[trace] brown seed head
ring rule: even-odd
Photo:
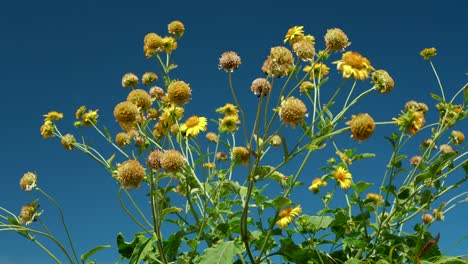
[[[130,189],[134,187],[138,188],[145,176],[145,168],[141,165],[139,161],[135,160],[128,160],[118,166],[117,173],[116,177],[121,184],[122,188],[126,188]]]
[[[280,115],[282,121],[287,125],[291,125],[293,127],[298,124],[306,117],[307,109],[305,105],[301,100],[294,97],[289,97],[281,102],[281,105],[279,111],[279,117]]]
[[[339,51],[343,50],[351,44],[349,41],[347,36],[341,29],[337,28],[332,28],[334,29],[328,29],[327,32],[324,37],[325,43],[328,51]]]
[[[167,172],[173,172],[177,171],[182,168],[185,163],[185,159],[183,155],[178,151],[173,149],[169,150],[164,151],[160,158],[160,164],[163,169]]]
[[[271,85],[266,78],[258,78],[253,81],[251,86],[251,90],[257,97],[264,96],[268,95],[269,91],[270,93]]]
[[[345,124],[350,125],[352,134],[352,137],[360,141],[363,141],[369,138],[373,133],[375,129],[375,123],[371,116],[366,113],[365,114],[360,114],[356,115],[358,116],[353,115],[351,120]]]
[[[37,186],[37,176],[36,174],[31,172],[28,172],[24,174],[20,180],[20,186],[22,190],[26,191],[30,191]]]
[[[236,53],[232,51],[227,51],[229,52],[224,52],[221,56],[219,60],[219,68],[224,70],[227,72],[232,72],[238,68],[240,66],[241,62],[241,58]]]

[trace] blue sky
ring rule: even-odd
[[[242,57],[243,63],[234,76],[235,86],[247,92],[239,93],[241,101],[247,109],[254,107],[257,99],[247,90],[252,80],[263,75],[260,68],[271,47],[281,45],[285,32],[294,25],[304,25],[305,32],[316,36],[318,47],[323,48],[322,38],[328,28],[339,27],[347,33],[352,43],[349,49],[359,52],[371,60],[373,67],[386,69],[396,81],[396,88],[392,93],[384,96],[372,94],[353,110],[357,113],[367,111],[378,121],[389,120],[399,113],[405,102],[412,99],[432,104],[429,93],[438,90],[429,64],[419,56],[420,49],[436,46],[438,54],[434,61],[448,95],[452,95],[467,82],[468,30],[465,11],[468,6],[464,1],[424,1],[419,4],[408,1],[377,2],[373,1],[320,2],[306,1],[287,2],[255,1],[208,2],[136,1],[9,1],[3,4],[0,19],[0,76],[3,95],[0,111],[5,118],[2,125],[3,141],[0,162],[1,169],[0,205],[17,213],[23,204],[35,199],[36,194],[22,192],[17,183],[25,171],[38,172],[40,186],[59,200],[64,208],[68,223],[80,253],[98,244],[111,244],[114,248],[95,255],[99,263],[114,263],[117,259],[114,240],[119,230],[129,237],[137,229],[122,212],[117,201],[118,186],[105,170],[81,153],[65,151],[56,139],[43,140],[39,132],[43,114],[51,110],[63,111],[66,117],[60,124],[65,131],[72,131],[73,113],[81,105],[99,109],[101,123],[117,130],[112,114],[115,104],[125,99],[127,91],[121,88],[121,76],[130,71],[139,75],[149,70],[156,70],[155,62],[145,59],[142,49],[143,37],[149,32],[166,33],[168,22],[180,19],[188,28],[173,57],[179,68],[173,73],[179,78],[189,82],[193,90],[193,99],[186,112],[214,117],[213,109],[229,101],[226,75],[217,69],[218,58],[223,51],[234,50]],[[2,232],[0,236],[0,263],[51,263],[46,255],[31,243],[14,234]],[[382,139],[397,127],[380,127],[372,139],[360,144],[354,141],[343,140],[344,147],[377,152],[379,159],[363,164],[370,173],[367,179],[380,181],[389,147]],[[441,248],[447,249],[468,233],[465,219],[468,207],[465,203],[446,216],[446,221],[433,225],[432,232],[441,232]],[[61,235],[56,210],[43,202],[41,207],[45,212],[43,218],[55,232]],[[450,250],[449,254],[467,254],[468,240]],[[309,167],[312,174],[318,163]],[[436,115],[433,107],[430,114]]]

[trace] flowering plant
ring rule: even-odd
[[[169,37],[150,32],[144,38],[144,55],[160,65],[160,72],[146,72],[141,78],[130,72],[122,77],[122,86],[129,90],[127,98],[115,106],[113,114],[122,131],[113,133],[98,124],[98,112],[81,105],[75,113],[75,126],[93,128],[116,152],[108,157],[88,143],[60,130],[58,124],[64,114],[54,111],[47,113],[40,131],[44,138],[58,137],[66,150],[78,150],[88,155],[105,168],[120,186],[118,192],[123,210],[142,230],[127,242],[121,233],[117,237],[117,248],[121,258],[133,263],[304,263],[466,263],[463,259],[443,255],[438,248],[439,235],[431,231],[432,221],[442,221],[448,211],[468,198],[468,192],[461,190],[468,178],[467,150],[463,132],[453,129],[457,123],[468,116],[468,91],[465,85],[451,97],[446,96],[431,59],[436,53],[435,48],[425,49],[420,53],[432,67],[440,88],[440,95],[433,94],[439,119],[426,125],[427,104],[414,101],[407,102],[398,116],[386,122],[376,122],[369,113],[349,113],[353,106],[370,93],[386,94],[393,90],[395,83],[387,71],[374,68],[369,59],[355,51],[345,51],[351,44],[345,32],[336,28],[328,30],[324,38],[325,49],[316,52],[315,36],[305,34],[302,26],[295,26],[286,33],[283,46],[273,47],[261,68],[265,75],[252,81],[250,90],[259,98],[255,115],[248,115],[238,99],[232,76],[241,64],[241,58],[233,51],[222,53],[218,67],[226,72],[232,99],[216,107],[216,119],[195,115],[185,118],[184,113],[192,96],[190,83],[171,77],[177,65],[173,64],[172,57],[185,30],[183,22],[175,21],[168,25]],[[99,246],[78,257],[59,204],[38,186],[36,173],[28,172],[21,178],[20,185],[24,191],[36,190],[58,207],[68,240],[68,247],[59,241],[49,230],[30,227],[44,212],[39,212],[38,199],[24,206],[18,216],[3,207],[0,217],[0,231],[13,231],[36,243],[58,264],[61,260],[39,241],[41,237],[55,242],[70,263],[95,263],[89,259],[94,253],[109,246]],[[347,149],[334,139],[343,134],[363,143],[372,136],[376,127],[386,125],[400,128],[386,137],[393,150],[380,183],[367,182],[352,173],[352,166],[360,160],[374,158],[374,153],[361,153],[356,149]],[[320,170],[324,174],[311,180],[304,173],[312,155],[329,149],[334,152]],[[334,56],[342,57],[334,61],[343,81],[329,98],[320,92],[329,84],[330,60]],[[316,213],[293,197],[293,192],[303,192],[307,182],[310,197],[324,206]],[[422,131],[428,131],[429,137],[421,143],[418,155],[407,160],[407,143]],[[132,192],[148,192],[148,208],[142,208],[132,199]],[[122,195],[127,197],[136,210],[136,215],[126,208]],[[356,87],[362,85],[368,89],[355,96]],[[341,106],[336,107],[341,97],[346,98]]]

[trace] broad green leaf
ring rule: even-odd
[[[369,188],[374,185],[373,183],[363,182],[364,181],[359,181],[350,187],[358,193],[362,193]]]
[[[278,196],[280,197],[276,197],[275,199],[266,201],[265,203],[269,204],[274,207],[281,208],[286,206],[292,203],[293,202],[289,199],[282,196]]]
[[[317,216],[301,215],[296,221],[302,225],[307,225],[307,227],[315,231],[317,231],[320,229],[325,229],[329,227],[332,222],[333,222],[334,218],[329,216]]]
[[[164,247],[166,256],[168,261],[175,261],[182,241],[185,235],[185,231],[179,231],[175,233],[170,235],[168,239],[164,242]]]
[[[134,250],[134,249],[139,242],[141,238],[145,238],[144,237],[141,233],[136,233],[134,238],[132,242],[125,242],[122,233],[117,234],[117,243],[118,251],[124,259],[125,258],[130,259]]]
[[[110,248],[112,246],[108,245],[101,245],[96,247],[95,247],[90,250],[86,253],[82,255],[81,256],[81,261],[84,263],[88,258],[96,253],[101,250],[106,248]]]
[[[352,258],[354,259],[349,259],[345,262],[343,263],[346,264],[359,264],[364,263],[357,259]]]
[[[155,241],[156,242],[157,238],[155,236],[151,238],[141,238],[137,245],[136,246],[129,261],[129,263],[133,263],[138,264],[147,257],[147,255],[155,249],[153,245]]]
[[[233,263],[235,254],[242,253],[243,251],[242,244],[234,241],[220,241],[215,245],[205,250],[203,254],[200,258],[198,264],[218,264]]]

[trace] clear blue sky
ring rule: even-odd
[[[98,244],[111,244],[113,248],[96,255],[97,263],[114,263],[117,259],[115,236],[120,230],[128,237],[137,229],[122,212],[117,201],[118,186],[103,168],[79,152],[66,152],[56,139],[43,140],[39,132],[43,119],[41,115],[51,110],[63,111],[66,118],[59,123],[64,131],[72,131],[73,113],[81,105],[99,109],[100,123],[117,130],[112,114],[113,106],[125,98],[126,92],[120,84],[123,73],[134,72],[139,75],[149,70],[156,70],[156,65],[145,58],[142,49],[143,37],[149,32],[166,33],[168,22],[180,19],[186,26],[186,32],[173,57],[179,67],[174,73],[183,80],[190,83],[193,90],[193,99],[186,111],[213,117],[213,109],[231,100],[228,91],[226,75],[217,69],[218,58],[223,51],[234,50],[242,57],[243,63],[233,76],[237,87],[246,91],[240,94],[240,100],[248,108],[255,105],[256,99],[248,90],[252,79],[263,76],[260,68],[271,47],[281,45],[285,32],[294,25],[304,25],[306,33],[316,36],[318,46],[323,48],[322,38],[328,28],[339,27],[347,33],[352,43],[349,49],[359,52],[371,60],[374,67],[386,69],[395,79],[396,89],[387,96],[371,94],[354,112],[369,112],[378,121],[388,120],[397,115],[407,100],[414,99],[432,104],[429,91],[437,91],[437,86],[429,65],[419,55],[420,50],[427,47],[436,47],[439,54],[434,61],[449,96],[467,82],[468,30],[466,19],[467,2],[463,1],[400,1],[214,1],[210,3],[203,1],[61,1],[8,1],[2,4],[0,19],[0,78],[3,95],[0,111],[5,119],[2,123],[3,136],[0,163],[0,205],[18,213],[21,207],[38,196],[33,193],[23,193],[17,183],[25,171],[38,172],[40,186],[54,196],[63,206],[72,235],[81,253]],[[15,234],[0,232],[0,263],[51,263],[47,256],[29,242]],[[382,138],[397,127],[381,127],[370,140],[360,144],[354,141],[343,141],[346,148],[360,147],[364,151],[375,151],[379,155],[377,160],[364,164],[369,175],[362,174],[363,179],[379,181],[390,149]],[[434,225],[432,231],[441,233],[441,248],[447,249],[467,233],[466,219],[468,207],[465,203],[450,213],[445,221]],[[41,207],[45,212],[43,218],[57,234],[61,234],[56,210],[43,202]],[[468,240],[447,252],[453,254],[467,253]],[[306,212],[312,215],[318,208],[311,206]],[[317,164],[310,165],[310,174],[314,175]],[[466,121],[463,130],[468,134]],[[330,69],[336,76],[336,68]],[[433,107],[430,114],[436,115]]]

